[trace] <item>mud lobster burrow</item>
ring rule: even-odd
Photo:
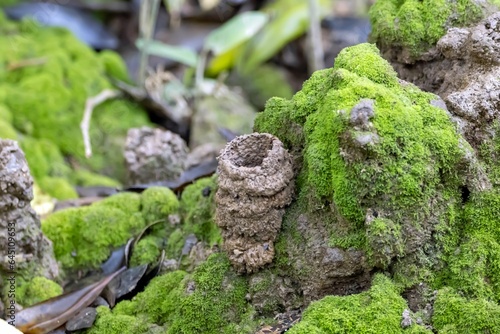
[[[292,167],[292,158],[278,138],[266,133],[252,133],[254,134],[240,136],[231,141],[222,152],[219,158],[219,185],[216,197],[216,222],[221,229],[224,242],[224,250],[227,252],[233,266],[240,273],[246,273],[256,272],[265,265],[272,262],[274,255],[274,242],[280,229],[286,206],[291,202],[294,192],[294,173]]]

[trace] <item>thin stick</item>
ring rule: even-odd
[[[89,130],[90,126],[90,122],[92,115],[93,109],[107,100],[114,98],[120,94],[121,92],[107,89],[97,95],[93,97],[87,98],[85,106],[84,115],[80,126],[82,133],[84,144],[85,150],[85,154],[86,158],[90,158],[92,155],[92,150],[90,140]]]
[[[11,71],[30,66],[39,66],[45,64],[47,60],[46,58],[30,58],[32,59],[19,60],[21,61],[9,63],[7,66],[7,71]]]
[[[146,70],[148,63],[148,50],[150,41],[153,39],[157,18],[160,2],[159,0],[142,0],[140,8],[139,33],[140,37],[144,40],[144,47],[140,51],[140,59],[139,76],[140,86],[144,88],[144,84],[146,77]]]

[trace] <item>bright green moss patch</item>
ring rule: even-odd
[[[209,178],[205,178],[198,180],[184,190],[180,201],[181,213],[183,220],[183,230],[186,235],[191,233],[195,234],[198,239],[204,241],[211,246],[218,244],[222,241],[219,229],[214,220],[215,212],[215,202],[214,198],[216,191],[216,176]]]
[[[133,267],[142,265],[147,264],[156,264],[160,258],[161,250],[163,243],[163,239],[159,237],[151,235],[143,238],[137,243],[133,250],[131,259],[130,260],[130,266]]]
[[[52,240],[56,257],[60,261],[64,268],[81,269],[88,269],[95,268],[108,258],[112,249],[125,244],[128,239],[145,227],[145,221],[139,213],[133,214],[129,211],[125,211],[108,205],[92,205],[94,206],[70,209],[59,211],[49,216],[42,224],[42,230],[48,238]]]
[[[166,220],[169,214],[174,213],[179,207],[179,202],[175,194],[169,189],[165,187],[150,187],[143,192],[141,197],[142,211],[144,217],[149,223],[159,220]]]
[[[481,6],[478,1],[468,0],[449,1],[443,0],[377,0],[370,10],[370,17],[372,28],[371,39],[383,48],[402,48],[408,50],[411,56],[415,57],[432,46],[446,33],[447,29],[454,27],[468,26],[480,20],[484,14]],[[498,1],[489,0],[488,3],[498,5]]]
[[[78,186],[100,186],[115,187],[119,187],[122,185],[117,180],[85,170],[77,170],[71,174],[71,179],[74,184]]]
[[[473,334],[492,333],[500,333],[500,306],[485,299],[468,299],[461,296],[451,288],[445,288],[438,291],[437,297],[434,304],[433,323],[434,328],[440,333],[469,333]]]
[[[298,334],[321,333],[325,334],[338,333],[404,333],[408,332],[433,333],[422,328],[419,332],[414,329],[402,330],[401,325],[402,314],[407,306],[405,300],[401,297],[394,284],[385,276],[379,274],[374,277],[372,286],[370,290],[359,294],[342,297],[338,296],[328,296],[311,304],[304,312],[300,322],[289,330],[289,334]]]
[[[107,76],[111,75],[122,80],[127,80],[126,67],[118,55],[111,51],[97,53],[77,40],[70,32],[60,28],[49,28],[35,27],[34,23],[26,20],[19,23],[8,22],[2,15],[0,41],[0,106],[0,120],[9,124],[19,133],[23,135],[22,146],[25,151],[30,168],[37,182],[46,176],[68,178],[72,183],[71,169],[85,170],[109,176],[115,179],[124,180],[125,176],[124,160],[122,153],[127,131],[130,127],[149,125],[148,117],[137,105],[127,100],[120,98],[105,102],[96,108],[93,114],[90,132],[93,154],[90,159],[85,158],[83,142],[80,126],[86,99],[113,87]],[[12,131],[1,124],[0,136],[14,138]],[[34,60],[40,63],[27,66],[21,64]],[[15,66],[13,70],[3,70],[8,66]],[[63,169],[59,167],[61,161],[60,156],[68,160],[62,160]],[[53,163],[57,167],[55,172],[51,167]],[[58,154],[57,160],[51,160]],[[42,190],[50,193],[49,189]]]
[[[79,197],[76,191],[66,179],[59,177],[51,177],[47,176],[42,178],[38,182],[40,188],[44,190],[48,194],[52,197],[59,200],[74,199]]]
[[[249,316],[250,309],[246,302],[247,284],[245,279],[234,274],[231,269],[229,261],[224,254],[213,254],[190,275],[183,271],[174,271],[155,278],[151,281],[144,291],[140,293],[130,301],[124,301],[118,304],[108,318],[99,314],[100,320],[96,325],[103,324],[101,320],[106,319],[109,324],[113,324],[124,316],[131,321],[143,321],[163,326],[167,329],[166,333],[192,334],[199,333],[205,333],[209,334],[250,332],[252,328]],[[88,334],[106,334],[107,332],[94,331]],[[137,334],[144,333],[138,330]]]
[[[25,307],[33,305],[37,303],[57,296],[63,293],[62,287],[53,281],[49,280],[44,277],[37,276],[28,282],[22,280],[17,288],[16,293],[16,302]]]
[[[112,313],[110,309],[103,306],[97,307],[97,319],[93,326],[85,333],[90,334],[139,334],[146,333],[149,327],[147,323],[138,318],[132,316]]]
[[[17,140],[17,134],[15,130],[9,123],[5,121],[0,118],[0,138],[7,139]]]
[[[343,69],[368,79],[377,84],[380,84],[386,87],[393,87],[398,85],[398,79],[396,73],[389,63],[380,57],[378,50],[375,45],[368,44],[361,48],[346,48],[345,51],[341,52],[335,60],[335,64],[334,69]]]
[[[130,192],[121,192],[97,202],[93,205],[94,207],[103,206],[111,208],[115,208],[120,210],[124,212],[128,215],[131,215],[141,210],[141,195],[136,193]]]
[[[169,327],[167,333],[192,334],[203,332],[208,334],[215,333],[236,333],[234,324],[238,324],[242,319],[243,314],[248,311],[245,296],[247,292],[247,284],[244,278],[236,275],[231,269],[229,261],[224,254],[213,254],[206,261],[196,268],[192,276],[192,280],[185,282],[184,289],[188,289],[191,283],[194,288],[194,292],[184,291],[184,295],[177,307],[176,316]]]
[[[500,302],[500,224],[498,218],[500,214],[500,193],[497,189],[472,196],[469,202],[464,208],[464,223],[461,241],[457,247],[449,252],[448,263],[448,284],[468,297],[485,298]]]

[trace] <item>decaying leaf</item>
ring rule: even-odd
[[[127,267],[122,267],[121,269],[97,282],[76,291],[53,298],[24,309],[17,314],[16,321],[16,327],[25,334],[44,334],[59,327],[74,316],[78,312],[92,303],[96,299],[111,280],[124,271]]]

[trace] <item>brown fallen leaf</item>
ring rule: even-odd
[[[101,292],[111,280],[124,271],[127,267],[123,267],[110,275],[95,283],[76,291],[65,294],[45,301],[24,309],[17,314],[16,321],[16,327],[25,334],[45,334],[67,322],[71,318],[78,312],[89,305],[99,296]]]

